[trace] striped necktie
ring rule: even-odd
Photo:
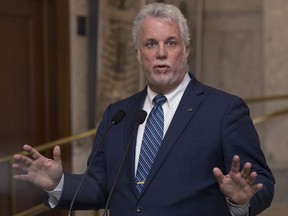
[[[139,193],[141,192],[146,180],[148,174],[156,156],[159,148],[163,139],[164,123],[164,117],[162,105],[168,99],[163,95],[158,95],[153,98],[154,105],[148,117],[144,131],[142,143],[140,153],[138,166],[135,179],[137,189]]]

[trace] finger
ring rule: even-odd
[[[41,157],[43,156],[36,150],[36,149],[29,145],[25,144],[23,147],[23,149],[29,153],[29,155],[36,160]]]
[[[250,165],[252,164],[248,162],[246,163],[245,163],[241,172],[241,176],[246,179],[250,174],[252,165]]]
[[[22,161],[25,156],[19,154],[15,154],[14,156],[13,154],[13,160],[16,161]]]
[[[12,167],[19,170],[26,172],[28,171],[28,167],[20,163],[18,164],[14,163],[13,165],[12,163]]]
[[[22,161],[14,161],[12,165],[13,168],[18,170],[21,171],[25,172],[26,174],[29,170],[29,167],[31,166],[27,165],[26,164],[25,159],[24,157],[20,157],[23,158]]]
[[[263,187],[264,187],[262,183],[257,183],[259,184],[254,185],[252,189],[253,190],[253,194],[254,194],[263,189]]]
[[[54,161],[58,163],[62,163],[61,156],[61,150],[59,146],[55,146],[53,150],[53,155]]]
[[[213,169],[213,173],[219,185],[223,183],[225,177],[222,172],[218,167],[216,167]]]
[[[21,169],[19,165],[20,164],[14,163],[13,162],[12,167],[15,169],[19,169],[20,170]]]
[[[28,181],[30,181],[30,179],[28,175],[23,174],[21,175],[14,175],[13,178],[17,180]]]
[[[27,167],[31,165],[33,161],[31,161],[33,160],[25,156],[17,154],[16,153],[13,157],[14,162],[13,163],[13,167],[16,168],[21,168],[23,171],[23,167]]]
[[[257,173],[256,172],[252,172],[247,178],[247,180],[246,180],[248,184],[252,186],[254,183],[256,179],[257,175]]]
[[[234,155],[232,161],[231,168],[231,172],[235,173],[239,173],[240,171],[240,157],[238,155]]]

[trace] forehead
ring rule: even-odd
[[[169,37],[179,38],[180,40],[180,29],[178,23],[174,21],[163,18],[153,17],[148,17],[143,20],[143,21],[141,25],[141,38],[144,39],[150,38],[157,39]]]

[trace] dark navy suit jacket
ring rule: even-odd
[[[135,188],[134,178],[135,154],[135,136],[110,202],[110,210],[111,216],[212,216],[225,216],[231,215],[224,196],[220,191],[212,170],[218,166],[225,174],[230,171],[232,158],[235,154],[240,156],[242,165],[246,162],[252,162],[252,170],[258,173],[257,182],[264,183],[264,188],[251,199],[250,215],[258,214],[270,205],[274,191],[274,179],[271,172],[266,163],[263,153],[260,148],[259,139],[250,117],[249,111],[243,100],[237,97],[204,85],[198,82],[192,74],[192,79],[184,93],[177,110],[167,131],[142,193],[138,194]],[[95,209],[104,208],[107,197],[132,132],[136,126],[136,117],[139,110],[141,110],[147,93],[146,88],[143,91],[128,98],[109,106],[106,110],[97,132],[93,150],[98,143],[107,127],[111,124],[111,118],[120,109],[124,110],[126,114],[125,118],[117,125],[113,126],[103,143],[101,150],[97,156],[74,204],[74,209]],[[70,202],[82,176],[65,173],[65,178],[63,192],[57,208],[69,208]]]

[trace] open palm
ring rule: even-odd
[[[240,170],[240,160],[239,156],[234,156],[233,159],[230,172],[226,175],[223,175],[222,171],[218,168],[214,168],[213,171],[214,175],[218,181],[219,187],[223,194],[232,202],[238,205],[243,205],[249,202],[253,195],[263,188],[263,184],[259,183],[260,184],[254,184],[257,176],[257,172],[251,172],[251,164],[248,162],[244,164],[242,170]]]
[[[61,157],[60,147],[56,146],[53,151],[53,155],[54,159],[49,159],[40,154],[37,150],[32,147],[28,145],[23,145],[23,149],[28,152],[31,158],[23,155],[15,154],[13,158],[14,160],[13,167],[20,170],[24,172],[23,174],[18,174],[14,175],[15,180],[16,179],[30,182],[39,187],[47,191],[52,190],[57,186],[61,178],[63,171]]]

